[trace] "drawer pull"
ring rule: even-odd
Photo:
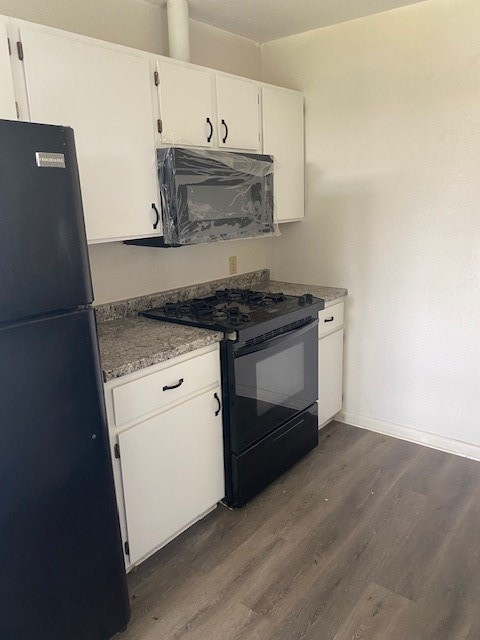
[[[220,412],[222,407],[221,402],[217,393],[214,393],[214,397],[217,401],[218,405],[218,409],[215,412],[215,416],[218,416]]]
[[[331,316],[331,317],[324,319],[324,323],[326,323],[334,321],[334,316]]]
[[[177,384],[169,386],[170,385],[167,385],[163,386],[163,391],[172,390],[178,388],[183,384],[184,380],[182,377],[178,382]]]

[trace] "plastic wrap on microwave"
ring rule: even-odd
[[[272,156],[249,153],[239,153],[220,150],[205,150],[177,147],[157,149],[158,173],[165,244],[175,246],[217,241],[270,236],[277,234],[274,216],[273,174],[274,165]]]

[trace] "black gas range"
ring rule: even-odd
[[[318,444],[317,406],[318,392],[318,311],[324,308],[324,301],[309,294],[294,296],[241,289],[224,289],[204,298],[169,302],[162,307],[142,312],[143,317],[221,331],[226,335],[221,345],[223,412],[226,481],[226,504],[239,508]]]
[[[167,302],[164,306],[142,312],[141,315],[155,319],[221,331],[227,334],[236,332],[243,340],[258,334],[258,328],[261,324],[263,334],[284,323],[284,316],[291,316],[290,318],[304,319],[314,315],[324,308],[324,301],[307,293],[300,296],[291,296],[281,293],[259,292],[247,289],[222,289],[207,297],[173,302]]]

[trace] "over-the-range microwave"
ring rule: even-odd
[[[164,237],[155,237],[130,241],[125,243],[152,246],[179,246],[216,241],[268,236],[274,232],[273,156],[267,155],[231,152],[222,150],[196,149],[175,147],[157,149],[158,176]]]

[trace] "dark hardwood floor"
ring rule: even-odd
[[[320,432],[319,447],[243,509],[234,511],[220,507],[137,568],[129,577],[132,606],[132,621],[122,640],[480,640],[480,463],[338,423],[332,423]]]

